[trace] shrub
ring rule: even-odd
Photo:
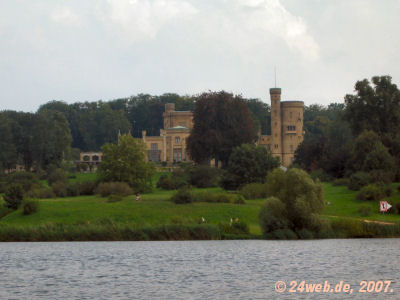
[[[374,184],[369,184],[371,185],[364,186],[359,192],[356,196],[357,199],[363,201],[375,201],[384,198],[385,195],[383,194],[382,189],[378,186]]]
[[[363,229],[362,224],[363,222],[359,220],[340,218],[337,219],[333,219],[331,222],[332,230],[336,233],[336,237],[343,238],[352,237],[354,238],[359,237],[363,237]]]
[[[264,236],[266,237],[268,234],[276,230],[289,228],[290,224],[287,218],[287,214],[285,205],[282,201],[275,197],[269,197],[263,204],[260,210],[259,216],[260,226]]]
[[[314,180],[318,179],[322,182],[328,182],[332,181],[332,176],[327,173],[322,169],[318,169],[313,171],[310,173],[311,178]]]
[[[276,230],[264,236],[268,239],[289,240],[297,239],[298,238],[295,232],[290,229],[278,229],[280,230]]]
[[[369,175],[369,182],[372,183],[379,183],[388,184],[392,183],[392,182],[394,178],[394,173],[389,171],[381,170],[373,170],[368,173]]]
[[[301,239],[313,239],[314,237],[314,236],[313,232],[312,232],[308,230],[303,228],[304,229],[302,229],[298,231],[297,232],[298,237]]]
[[[385,197],[390,197],[393,193],[394,192],[392,186],[388,184],[386,185],[382,185],[380,186],[382,193]]]
[[[398,203],[394,203],[392,209],[389,211],[393,211],[393,213],[395,213],[400,214],[400,202],[396,202]]]
[[[190,203],[194,201],[194,198],[191,190],[187,188],[181,188],[169,199],[176,204],[185,204]]]
[[[169,176],[165,174],[163,174],[159,179],[156,186],[158,187],[156,188],[161,188],[167,190],[172,190],[176,189],[176,186],[174,180]]]
[[[274,231],[284,229],[290,229],[295,232],[304,229],[316,232],[322,228],[322,223],[318,213],[321,212],[324,206],[324,201],[321,184],[313,181],[311,177],[303,170],[292,168],[285,172],[278,168],[268,175],[266,184],[266,188],[270,196],[264,203],[259,214],[259,218],[260,226],[265,237],[270,237]]]
[[[56,197],[56,196],[51,188],[45,187],[41,187],[43,188],[37,188],[33,189],[26,193],[25,194],[26,198],[36,198],[45,199],[52,198]]]
[[[77,167],[78,171],[81,171],[86,172],[88,169],[88,164],[86,163],[80,163]]]
[[[225,193],[222,192],[218,193],[212,193],[205,191],[202,192],[192,193],[192,202],[199,202],[220,203],[235,203],[236,200],[238,195]]]
[[[359,190],[364,186],[368,185],[369,181],[370,181],[368,173],[362,172],[357,172],[353,174],[352,174],[349,179],[349,183],[348,188],[352,190]]]
[[[133,194],[133,191],[127,183],[123,182],[103,182],[105,183],[100,183],[96,189],[96,194],[100,194],[103,198],[104,197],[112,195],[116,195],[127,196]]]
[[[252,183],[244,185],[240,191],[240,194],[244,196],[244,198],[249,200],[250,199],[265,198],[267,195],[266,187],[265,184],[259,183]]]
[[[234,200],[234,204],[245,204],[245,199],[242,195],[238,194],[238,196],[237,194]]]
[[[92,181],[86,181],[78,183],[79,195],[94,195],[96,188],[96,183]]]
[[[238,183],[240,180],[237,175],[230,173],[227,171],[223,171],[220,181],[220,185],[223,189],[228,190],[236,190],[238,187]]]
[[[120,195],[113,195],[113,194],[109,196],[107,202],[111,203],[118,202],[123,200],[123,197]]]
[[[187,166],[184,164],[180,164],[181,168],[174,169],[172,173],[172,180],[175,186],[175,189],[178,189],[187,186],[189,186],[190,180],[189,175],[189,171],[184,169]]]
[[[79,190],[79,185],[76,183],[71,183],[69,184],[68,184],[66,188],[67,194],[67,196],[72,197],[78,196],[80,195]]]
[[[39,190],[39,198],[43,198],[46,199],[51,198],[55,198],[56,196],[52,189],[50,188],[43,188]]]
[[[30,215],[38,211],[39,209],[39,202],[35,200],[25,200],[23,203],[23,214],[26,215]]]
[[[212,167],[205,165],[199,165],[192,168],[190,169],[189,174],[189,178],[191,185],[195,186],[199,188],[213,187],[218,186],[219,181],[220,171],[218,168]]]
[[[65,173],[62,169],[58,168],[51,172],[48,178],[48,182],[51,187],[54,184],[52,183],[61,182],[66,184],[68,181],[68,179]]]
[[[16,210],[22,202],[24,198],[24,192],[23,187],[19,184],[12,184],[10,185],[9,185],[4,194],[3,198],[5,202],[5,206],[12,209]]]
[[[243,221],[234,221],[231,223],[219,223],[218,225],[222,233],[229,234],[248,234],[249,232],[249,227],[247,223]]]
[[[61,181],[56,181],[58,182],[54,182],[51,186],[54,193],[57,197],[66,197],[68,195],[67,190],[67,185],[66,183]]]
[[[371,215],[371,207],[369,206],[360,206],[358,210],[358,213],[363,217],[367,217]]]
[[[36,187],[40,187],[40,183],[38,177],[33,173],[23,171],[25,172],[15,172],[10,174],[6,176],[6,181],[8,185],[13,184],[20,184],[24,192],[26,192]]]
[[[349,184],[349,179],[347,178],[340,178],[333,180],[332,183],[333,186],[348,186]]]

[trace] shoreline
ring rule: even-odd
[[[217,225],[205,224],[199,224],[185,225],[179,224],[163,225],[144,227],[135,227],[127,225],[115,224],[78,224],[74,225],[56,224],[45,224],[37,226],[13,226],[0,224],[0,242],[72,242],[95,241],[181,241],[208,240],[311,240],[334,239],[355,239],[386,238],[400,238],[400,233],[393,230],[398,226],[374,224],[372,228],[369,223],[365,223],[370,226],[362,231],[352,232],[339,229],[318,233],[309,238],[286,238],[277,234],[266,238],[261,235],[246,233],[224,233]]]

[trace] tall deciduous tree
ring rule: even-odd
[[[36,162],[37,168],[42,168],[46,169],[48,165],[53,164],[58,165],[65,157],[69,149],[71,142],[71,136],[68,121],[62,113],[56,111],[44,110],[35,115],[35,119],[33,127],[33,138],[34,142],[32,146],[32,155],[35,162]]]
[[[102,148],[103,155],[102,162],[99,166],[98,175],[100,181],[109,182],[126,182],[137,191],[151,191],[152,187],[152,176],[154,172],[154,167],[152,164],[145,161],[146,148],[144,144],[141,140],[136,140],[130,135],[123,135],[119,137],[117,144],[106,143]]]
[[[222,186],[229,189],[235,188],[250,183],[264,183],[266,179],[268,172],[280,165],[279,158],[275,158],[265,147],[252,144],[243,144],[243,145],[236,147],[233,151],[230,157],[225,176],[222,177]]]
[[[17,162],[17,154],[16,149],[13,138],[12,129],[12,119],[8,118],[6,114],[0,113],[0,167],[0,171],[14,168]]]
[[[267,199],[260,211],[259,219],[262,231],[267,237],[273,231],[279,229],[284,229],[289,228],[295,231],[298,231],[305,228],[314,232],[320,231],[321,223],[318,214],[324,209],[324,200],[322,186],[318,183],[314,182],[308,174],[302,170],[293,168],[285,172],[279,169],[276,169],[268,175],[266,185],[268,196],[273,197]]]
[[[193,160],[198,163],[204,163],[214,158],[218,164],[220,160],[224,168],[227,164],[231,153],[234,148],[242,144],[254,142],[254,125],[249,111],[244,100],[239,96],[235,96],[222,90],[221,92],[214,92],[204,93],[197,98],[194,114],[194,126],[187,142],[190,155]]]
[[[400,92],[396,85],[391,82],[391,76],[377,76],[372,78],[373,87],[367,79],[356,82],[355,87],[356,95],[345,95],[346,104],[345,117],[349,122],[355,134],[358,135],[366,130],[372,130],[380,136],[389,135],[393,137],[398,135],[400,124]]]

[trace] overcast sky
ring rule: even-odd
[[[397,85],[400,81],[400,0],[337,0],[333,1],[313,0],[154,0],[0,0],[0,110],[6,109],[34,111],[42,104],[54,99],[68,102],[106,100],[143,93],[157,95],[169,92],[181,94],[195,94],[210,90],[224,90],[248,97],[255,97],[269,103],[269,88],[274,86],[274,66],[277,70],[277,86],[282,88],[283,100],[303,100],[307,104],[341,102],[345,93],[353,93],[355,81],[377,75],[391,75]]]

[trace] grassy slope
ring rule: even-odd
[[[379,211],[379,201],[366,202],[357,200],[355,197],[357,192],[349,190],[346,186],[334,186],[329,183],[323,183],[326,202],[330,202],[330,205],[326,206],[322,214],[329,216],[350,217],[365,220],[365,219],[379,221],[389,222],[396,221],[400,221],[400,215],[388,214],[383,215]],[[371,216],[363,217],[358,213],[359,206],[367,206],[371,207]],[[396,189],[393,196],[383,199],[392,204],[396,202],[400,202],[400,193]],[[393,184],[394,189],[399,184]]]
[[[184,223],[197,223],[203,216],[208,223],[216,224],[220,222],[229,222],[230,218],[238,218],[247,222],[251,228],[251,233],[260,234],[260,230],[258,224],[258,213],[262,200],[250,200],[246,205],[242,205],[221,203],[199,203],[183,205],[178,205],[171,203],[168,199],[173,192],[157,190],[154,193],[142,195],[142,201],[138,203],[133,196],[126,197],[122,202],[108,203],[106,198],[102,198],[98,196],[84,196],[67,198],[47,199],[40,200],[40,210],[35,214],[28,216],[23,216],[20,209],[6,216],[0,220],[0,224],[36,225],[48,222],[70,224],[86,222],[95,223],[107,219],[111,220],[115,222],[142,226],[159,224]],[[211,192],[219,192],[219,188],[206,189]]]
[[[141,203],[136,202],[133,196],[126,197],[122,202],[108,203],[106,198],[102,198],[98,196],[84,196],[68,198],[46,199],[40,200],[40,211],[30,216],[23,216],[20,209],[0,219],[0,224],[29,225],[36,225],[50,222],[55,223],[73,224],[80,223],[95,223],[107,219],[119,223],[123,223],[140,226],[146,226],[176,223],[197,223],[203,216],[208,223],[216,224],[220,222],[229,222],[230,218],[238,218],[248,223],[252,234],[261,234],[258,222],[258,213],[263,200],[248,200],[245,205],[240,205],[220,203],[199,203],[183,205],[175,205],[168,200],[173,192],[156,189],[154,193],[142,195]],[[326,201],[331,203],[324,210],[322,214],[326,216],[333,216],[382,221],[400,221],[400,215],[387,215],[383,218],[379,211],[379,202],[362,202],[355,199],[355,193],[342,186],[333,186],[328,183],[324,183],[324,189]],[[369,217],[361,217],[357,211],[361,205],[371,206],[373,214]],[[95,180],[94,174],[79,174],[73,181]],[[389,202],[400,201],[400,193],[396,191],[395,195],[389,198]],[[218,188],[206,189],[211,192],[222,191]]]

